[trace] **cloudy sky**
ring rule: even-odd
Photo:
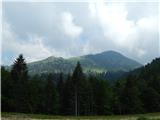
[[[66,58],[88,54],[93,54],[109,50],[114,50],[119,52],[126,56],[134,59],[144,64],[150,61],[156,57],[160,56],[160,52],[159,45],[160,47],[159,36],[159,26],[158,22],[159,12],[158,7],[159,3],[155,1],[139,2],[129,2],[125,1],[121,2],[116,2],[112,0],[108,1],[98,0],[93,2],[88,1],[86,2],[37,2],[29,1],[31,2],[3,2],[2,7],[2,64],[11,64],[16,57],[21,53],[23,53],[27,61],[30,62],[40,60],[52,56],[62,57]]]

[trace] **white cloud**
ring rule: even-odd
[[[14,3],[16,4],[8,3],[4,4],[3,10],[3,14],[8,23],[13,26],[7,28],[7,24],[3,26],[8,30],[1,30],[7,35],[3,37],[3,42],[2,46],[4,51],[2,60],[4,56],[11,61],[13,61],[8,57],[14,52],[14,57],[16,57],[20,52],[26,54],[29,61],[37,60],[42,59],[51,55],[57,56],[68,57],[100,52],[107,50],[115,50],[122,53],[127,56],[135,59],[143,63],[147,62],[156,57],[159,45],[158,36],[159,32],[158,27],[158,12],[156,11],[159,5],[150,5],[150,3],[144,4],[135,4],[132,7],[132,3],[124,4],[125,2],[118,3],[114,2],[104,2],[104,0],[95,0],[88,3],[37,3]],[[25,33],[29,33],[28,35]]]
[[[158,17],[156,16],[152,16],[150,17],[144,17],[138,20],[136,24],[139,28],[141,28],[145,30],[149,30],[155,32],[157,31],[158,27]]]
[[[139,49],[135,51],[138,53],[138,57],[141,57],[145,55],[146,53],[146,51],[142,49]]]
[[[89,7],[90,12],[91,16],[92,17],[94,17],[92,18],[96,17],[96,3],[90,2],[88,7]]]
[[[3,25],[3,29],[2,33],[3,37],[2,48],[3,52],[11,52],[16,54],[16,56],[21,53],[26,57],[27,62],[31,62],[36,60],[40,60],[47,57],[52,55],[52,54],[46,46],[44,46],[43,42],[43,38],[35,35],[30,35],[29,34],[28,39],[27,41],[23,40],[20,40],[13,30],[12,29],[10,25],[8,23],[4,22]],[[4,63],[6,62],[4,61],[3,61]]]
[[[105,3],[104,0],[100,0],[102,1],[93,2],[89,3],[88,10],[89,8],[91,18],[97,20],[97,22],[102,29],[103,31],[104,37],[106,37],[106,39],[104,39],[102,43],[108,43],[114,45],[113,50],[117,48],[128,52],[125,52],[139,59],[143,59],[144,56],[151,55],[151,51],[155,53],[156,53],[157,46],[153,47],[153,46],[157,44],[158,40],[157,38],[158,34],[158,17],[156,16],[152,16],[152,15],[144,17],[144,16],[140,18],[136,21],[132,19],[128,19],[128,11],[126,5],[121,3],[120,5],[115,4]],[[102,46],[104,45],[100,45],[103,50]],[[92,45],[87,45],[90,46],[94,46]]]
[[[91,12],[91,15],[92,17],[94,12],[97,15],[93,15],[96,16],[104,32],[104,36],[113,40],[118,46],[123,46],[121,47],[127,46],[125,45],[129,43],[128,39],[126,39],[128,35],[132,30],[132,28],[134,25],[135,24],[131,21],[127,20],[127,14],[128,14],[126,10],[124,5],[118,5],[120,6],[114,5],[106,4],[102,1],[99,2],[97,2],[94,4],[95,6],[93,7],[93,3],[90,3],[89,8]]]
[[[71,13],[69,12],[63,12],[62,15],[62,24],[64,32],[64,33],[72,38],[74,38],[79,37],[82,32],[83,32],[83,28],[79,26],[74,23],[74,19]]]

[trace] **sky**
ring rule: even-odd
[[[135,0],[131,2],[127,1],[123,1],[123,2],[111,0],[107,1],[102,0],[98,0],[83,2],[84,1],[72,2],[52,2],[51,0],[44,2],[43,0],[42,2],[35,0],[36,1],[32,1],[27,2],[25,1],[21,2],[15,1],[13,2],[9,1],[3,2],[2,7],[2,55],[1,64],[8,65],[12,64],[14,60],[18,55],[22,53],[26,59],[27,62],[31,62],[44,59],[50,56],[62,57],[66,58],[84,55],[89,54],[94,54],[99,53],[104,51],[113,50],[118,52],[143,64],[145,64],[149,62],[156,57],[160,57],[160,52],[159,45],[160,47],[159,36],[159,21],[160,10],[158,9],[159,3],[156,1],[146,1],[136,2]]]

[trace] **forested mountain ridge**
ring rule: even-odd
[[[59,75],[57,79],[54,72],[45,74],[47,76],[43,78],[39,75],[30,76],[28,73],[28,69],[25,60],[21,54],[14,62],[12,66],[11,71],[7,71],[4,66],[1,69],[1,73],[2,77],[1,80],[2,88],[1,86],[2,92],[1,98],[2,104],[2,112],[14,112],[33,113],[37,113],[59,115],[74,115],[78,116],[83,115],[90,115],[127,114],[158,112],[160,111],[160,58],[156,58],[150,63],[142,67],[130,72],[126,75],[112,83],[108,82],[108,79],[100,77],[98,74],[90,75],[89,76],[83,73],[83,69],[80,63],[78,62],[72,74],[67,74],[66,78],[62,72]]]
[[[127,73],[128,74],[134,76],[138,76],[136,77],[148,79],[152,77],[150,76],[158,76],[160,73],[160,58],[156,58],[154,59],[153,59],[151,63],[148,63],[145,65],[135,69]]]
[[[151,62],[144,66],[134,70],[128,73],[128,75],[126,75],[126,77],[120,79],[115,82],[116,96],[118,98],[117,101],[118,101],[116,105],[120,107],[119,112],[124,114],[130,112],[128,113],[143,112],[149,112],[160,111],[160,58],[156,58]]]
[[[28,69],[30,74],[37,74],[52,72],[57,72],[72,73],[75,66],[78,61],[80,62],[83,68],[84,72],[93,72],[100,73],[108,71],[128,71],[132,70],[141,66],[141,64],[131,59],[130,59],[119,53],[114,51],[106,51],[104,52],[92,55],[87,55],[65,59],[61,57],[56,57],[52,56],[40,61],[29,63],[28,64]]]

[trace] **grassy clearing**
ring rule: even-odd
[[[42,118],[42,120],[46,119],[44,120],[50,119],[48,120],[54,119],[71,120],[76,120],[74,119],[82,120],[80,119],[87,120],[91,120],[89,119],[98,120],[137,120],[139,118],[143,118],[139,120],[160,120],[160,113],[152,113],[144,114],[128,115],[119,115],[103,116],[77,116],[79,117],[71,116],[59,116],[47,115],[35,114],[31,114],[15,113],[2,113],[1,116],[2,118],[0,119],[5,120],[41,120]],[[148,119],[143,119],[146,118]]]

